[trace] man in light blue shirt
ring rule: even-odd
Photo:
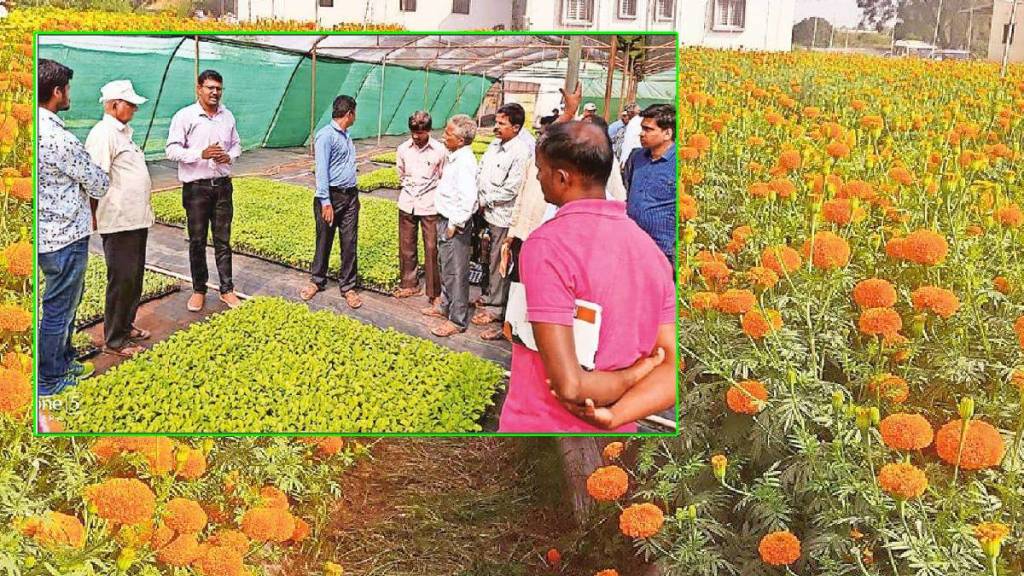
[[[614,139],[619,132],[623,129],[631,118],[629,113],[627,110],[623,110],[620,114],[619,119],[609,125],[608,132],[609,138]]]
[[[300,291],[300,297],[307,301],[326,287],[329,260],[336,229],[340,230],[341,256],[341,267],[339,277],[339,286],[346,303],[353,309],[362,306],[361,298],[356,291],[358,214],[360,205],[356,185],[356,151],[348,131],[356,120],[356,102],[351,96],[341,95],[334,100],[331,122],[317,133],[314,141],[316,188],[314,200],[314,215],[316,223],[316,247],[311,269],[311,283]]]
[[[72,343],[76,313],[84,291],[89,238],[92,232],[92,217],[88,199],[98,199],[106,195],[110,178],[92,160],[82,143],[66,128],[57,113],[70,109],[70,83],[73,76],[73,70],[52,60],[40,59],[38,63],[38,266],[47,283],[41,301],[41,315],[38,328],[38,396],[57,394],[93,373],[92,364],[78,364]]]

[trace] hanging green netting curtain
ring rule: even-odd
[[[128,79],[149,101],[140,107],[133,122],[136,141],[152,159],[162,156],[171,118],[180,109],[195,102],[196,41],[194,37],[83,36],[39,36],[39,57],[56,60],[76,70],[72,86],[73,107],[63,114],[68,128],[83,140],[104,112],[98,100],[100,87],[113,79]],[[448,117],[458,113],[475,114],[487,90],[496,80],[492,78],[319,57],[316,62],[316,130],[330,122],[332,101],[339,93],[353,96],[357,102],[357,121],[350,134],[355,138],[407,133],[407,117],[416,110],[428,110],[435,119],[435,126],[441,126]],[[199,69],[216,69],[224,78],[225,90],[223,102],[235,115],[243,148],[303,146],[309,142],[311,93],[313,82],[312,60],[308,55],[199,38]]]

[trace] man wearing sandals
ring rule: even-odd
[[[401,184],[401,191],[398,199],[399,217],[399,261],[401,284],[395,295],[398,299],[420,295],[417,275],[418,259],[417,230],[421,228],[425,255],[425,292],[431,305],[436,305],[441,293],[437,249],[437,213],[434,203],[435,192],[441,175],[446,153],[444,145],[431,137],[432,118],[426,111],[417,111],[408,120],[411,138],[398,147],[396,157],[396,168]]]
[[[527,168],[532,158],[532,152],[519,136],[525,121],[525,110],[518,104],[513,103],[502,106],[496,113],[494,133],[496,137],[491,143],[481,160],[477,181],[479,200],[491,238],[491,245],[497,247],[504,243],[511,225],[514,205],[523,184]],[[499,249],[490,251],[488,295],[480,301],[479,312],[472,317],[471,323],[482,326],[503,321],[511,280],[501,273],[501,254]],[[491,328],[480,335],[487,341],[504,339],[500,328]]]
[[[435,206],[438,214],[437,225],[438,247],[441,275],[441,298],[439,306],[431,306],[421,310],[424,315],[437,318],[444,318],[445,322],[430,331],[437,337],[448,337],[466,331],[470,314],[469,295],[469,265],[473,227],[472,218],[478,207],[478,196],[476,184],[477,164],[471,146],[476,136],[476,122],[467,115],[460,114],[449,118],[443,140],[448,153],[442,175],[435,194]]]
[[[326,287],[330,256],[336,229],[340,231],[341,255],[341,267],[339,277],[339,288],[349,308],[358,308],[363,304],[356,290],[357,268],[357,241],[358,217],[360,205],[356,183],[356,151],[348,131],[356,122],[356,103],[353,97],[341,94],[333,101],[332,120],[316,134],[314,142],[316,186],[313,209],[316,226],[316,242],[315,253],[311,268],[311,282],[299,292],[302,300],[309,300]]]
[[[103,86],[100,101],[105,109],[103,119],[90,130],[85,146],[94,162],[110,176],[110,186],[106,195],[95,202],[96,230],[101,235],[107,268],[107,282],[104,313],[104,352],[122,356],[132,356],[144,350],[136,341],[148,338],[149,332],[135,327],[134,322],[142,294],[148,232],[155,219],[150,201],[152,184],[143,151],[133,140],[133,131],[129,124],[139,106],[148,100],[136,94],[130,80],[115,80]]]
[[[223,91],[223,77],[215,70],[205,70],[197,77],[197,102],[178,111],[172,118],[165,150],[167,159],[177,162],[179,179],[182,183],[183,204],[186,214],[193,293],[187,303],[188,311],[198,312],[204,307],[209,275],[206,258],[207,237],[211,227],[220,287],[220,300],[230,308],[241,306],[241,301],[234,292],[232,276],[232,253],[230,245],[231,224],[233,217],[231,166],[241,154],[241,144],[233,114],[221,102]]]
[[[38,228],[37,263],[46,283],[41,300],[38,330],[38,396],[55,395],[93,374],[95,368],[89,363],[77,363],[72,343],[76,313],[83,294],[91,224],[88,198],[101,198],[107,193],[109,178],[91,159],[81,142],[68,130],[57,113],[69,110],[71,105],[70,88],[73,71],[59,63],[45,58],[38,61],[38,152],[37,163],[38,185]]]

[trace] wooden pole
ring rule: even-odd
[[[385,76],[387,57],[386,55],[382,60],[381,75],[381,83],[379,91],[378,127],[377,147],[381,145],[382,134],[383,126],[382,128],[383,105],[384,96]]]
[[[607,73],[605,97],[604,104],[604,114],[606,122],[611,122],[611,104],[614,72],[616,63],[617,49],[617,36],[612,36],[611,44],[609,54],[609,62],[607,68]],[[621,109],[622,102],[619,104]]]
[[[316,85],[317,63],[317,48],[315,44],[311,51],[312,64],[311,69],[310,112],[310,127],[309,138],[310,154],[314,155],[315,125],[316,127]]]
[[[567,71],[565,85],[565,89],[566,93],[572,93],[575,89],[579,81],[579,69],[582,52],[582,38],[579,36],[572,36],[570,40],[567,64]]]
[[[199,70],[200,48],[200,44],[199,35],[194,36],[195,46],[195,56],[194,63],[195,77],[198,85]]]
[[[627,86],[629,62],[630,58],[631,57],[627,47],[623,61],[622,79],[620,86],[620,98],[623,105],[630,103],[627,97]]]

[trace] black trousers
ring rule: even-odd
[[[355,187],[346,189],[331,187],[329,194],[334,213],[333,224],[328,225],[322,215],[322,207],[319,199],[314,198],[313,204],[316,226],[316,242],[315,253],[311,268],[311,281],[322,291],[326,286],[330,257],[336,229],[340,231],[341,255],[341,265],[339,277],[339,286],[342,294],[356,288],[357,266],[358,218],[360,206],[358,191]]]
[[[451,239],[447,238],[448,219],[439,215],[437,221],[438,252],[440,262],[441,284],[441,297],[440,310],[449,320],[463,331],[467,328],[470,317],[469,292],[469,267],[473,229],[473,222],[471,218]]]
[[[189,242],[189,254],[193,291],[197,293],[206,293],[209,274],[206,259],[207,236],[211,228],[221,294],[234,291],[232,275],[232,254],[230,242],[233,207],[232,199],[233,187],[230,179],[226,178],[211,182],[207,180],[187,183],[183,184],[183,206],[186,212],[187,227]]]
[[[148,228],[144,228],[101,235],[107,270],[107,282],[104,313],[104,335],[105,345],[110,348],[119,349],[127,345],[142,294]]]

